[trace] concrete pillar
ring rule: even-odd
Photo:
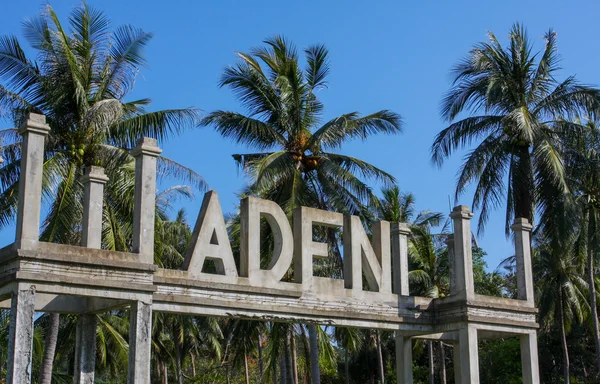
[[[83,217],[81,246],[96,249],[101,249],[102,232],[104,185],[108,180],[103,168],[94,166],[90,166],[85,169],[81,181],[84,187]],[[78,319],[76,327],[76,337],[74,371],[74,380],[75,384],[90,384],[94,383],[95,372],[96,344],[96,332],[97,320],[95,314],[81,314]]]
[[[520,344],[522,367],[522,372],[523,384],[540,384],[538,356],[537,335],[535,330],[531,332],[520,336]]]
[[[408,236],[411,232],[407,224],[403,223],[391,223],[391,230],[392,253],[393,289],[393,293],[403,296],[409,296],[408,264]]]
[[[81,181],[84,187],[84,201],[83,214],[82,237],[81,246],[96,249],[101,249],[102,231],[103,197],[104,185],[108,180],[103,168],[94,166],[85,168]]]
[[[448,234],[445,241],[447,246],[448,256],[448,260],[450,276],[450,295],[456,294],[456,272],[454,251],[454,238],[453,234]]]
[[[19,248],[32,248],[37,244],[39,237],[39,229],[42,187],[44,152],[44,145],[45,137],[50,133],[50,127],[46,123],[46,119],[44,115],[30,113],[19,129],[22,136],[21,159],[19,183],[19,194],[15,245]]]
[[[131,304],[130,313],[129,359],[128,368],[128,384],[145,384],[150,383],[151,344],[152,310],[151,303],[137,301]]]
[[[135,191],[132,252],[140,254],[140,261],[144,263],[153,264],[155,212],[156,178],[156,159],[162,151],[157,145],[157,140],[145,137],[138,140],[137,146],[130,152],[135,159]]]
[[[94,384],[96,349],[96,328],[97,324],[96,315],[92,314],[81,314],[78,319],[76,327],[75,363],[74,373],[74,384]]]
[[[453,355],[454,381],[456,384],[460,384],[461,382],[461,374],[460,353],[460,346],[458,342],[454,342],[453,345]]]
[[[471,236],[471,230],[470,221],[473,215],[467,206],[456,206],[450,215],[454,223],[454,272],[455,278],[456,294],[463,299],[468,300],[472,300],[475,294],[474,289]]]
[[[530,235],[532,228],[527,219],[523,218],[517,218],[511,228],[514,231],[516,262],[518,299],[527,301],[527,303],[534,307],[534,292],[532,270]]]
[[[35,286],[26,286],[22,284],[17,284],[16,292],[13,293],[11,300],[11,306],[9,332],[8,349],[7,384],[26,384],[31,382],[32,368],[32,357],[34,326],[35,298]]]
[[[459,330],[459,352],[460,378],[462,384],[479,384],[479,371],[478,348],[478,340],[477,329],[471,326],[468,326]]]
[[[406,337],[397,332],[395,337],[396,347],[396,358],[397,380],[397,384],[412,384],[413,382],[412,350],[412,341],[410,337]]]

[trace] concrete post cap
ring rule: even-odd
[[[473,216],[473,214],[470,210],[468,206],[462,205],[458,205],[460,206],[455,206],[450,214],[450,217],[454,219],[456,218],[471,219]]]
[[[157,140],[152,138],[147,137],[143,137],[138,139],[136,147],[131,150],[131,155],[135,157],[142,155],[146,155],[155,157],[159,156],[162,151],[157,144]]]
[[[91,182],[104,184],[110,179],[106,175],[103,167],[93,166],[87,166],[89,167],[84,167],[83,174],[80,181],[84,184]]]
[[[516,218],[512,225],[511,224],[511,229],[514,231],[531,231],[533,227],[526,218]]]
[[[46,118],[44,114],[29,113],[27,117],[21,124],[18,130],[21,134],[32,132],[44,135],[48,135],[50,131],[50,126],[46,122]]]
[[[410,227],[405,223],[392,223],[392,233],[398,233],[402,235],[409,235],[411,232]]]

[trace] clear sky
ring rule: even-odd
[[[95,0],[88,3],[105,11],[111,18],[114,26],[130,24],[155,34],[147,50],[149,66],[141,72],[130,98],[151,97],[153,109],[195,106],[206,112],[216,109],[239,110],[240,106],[229,89],[218,89],[217,83],[223,68],[235,62],[234,51],[247,51],[272,35],[283,34],[300,48],[322,42],[330,49],[331,69],[328,89],[320,91],[319,97],[324,101],[326,119],[351,111],[366,113],[382,109],[391,109],[401,114],[404,120],[403,135],[374,137],[366,142],[351,142],[342,152],[364,159],[394,175],[403,191],[413,192],[417,199],[417,208],[448,212],[462,154],[457,154],[439,170],[430,163],[430,149],[434,136],[447,125],[439,116],[439,102],[450,83],[449,69],[477,42],[487,40],[486,31],[492,31],[504,41],[513,22],[524,22],[537,49],[543,48],[542,36],[550,28],[557,30],[559,51],[563,56],[561,78],[573,74],[583,83],[598,84],[599,52],[598,47],[600,3],[596,1],[522,1],[462,1],[312,1],[187,1]],[[197,128],[161,144],[164,154],[196,170],[218,192],[224,211],[233,211],[237,202],[236,194],[244,184],[243,176],[235,166],[231,154],[244,153],[247,149],[221,138],[209,128]],[[488,253],[488,265],[494,270],[500,260],[513,254],[512,246],[504,237],[504,210],[500,209],[490,220],[485,234],[478,240]],[[37,14],[43,3],[34,0],[4,1],[0,6],[0,34],[21,34],[21,21]],[[80,3],[72,0],[50,2],[65,23],[71,9]],[[195,221],[202,198],[198,193],[195,201],[183,204],[191,222]],[[14,239],[14,230],[10,228],[0,232],[0,247]],[[466,193],[458,202],[470,206],[472,196]],[[0,127],[8,127],[9,122],[0,121]]]

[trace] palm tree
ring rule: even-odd
[[[571,240],[571,244],[564,244],[556,245],[548,244],[541,247],[537,258],[538,272],[535,280],[539,280],[537,296],[539,300],[541,322],[548,327],[556,326],[559,332],[563,357],[563,379],[566,384],[570,383],[570,370],[569,353],[567,343],[567,336],[574,321],[581,323],[590,311],[587,296],[588,285],[583,275],[582,263],[578,260]]]
[[[84,166],[99,165],[104,167],[110,180],[106,187],[105,216],[126,223],[132,207],[122,201],[132,189],[133,179],[132,159],[127,151],[141,135],[162,139],[179,132],[186,126],[194,126],[198,118],[198,110],[191,108],[146,112],[150,99],[124,101],[125,97],[132,88],[139,69],[145,64],[144,48],[153,35],[128,25],[119,27],[112,33],[108,31],[109,20],[103,13],[83,4],[73,10],[69,19],[70,32],[64,29],[52,7],[47,5],[42,15],[24,22],[24,35],[37,53],[36,60],[28,59],[17,38],[13,36],[0,36],[0,117],[12,119],[16,126],[28,112],[44,113],[51,130],[45,150],[43,194],[50,210],[45,219],[41,240],[60,243],[76,243],[78,227],[81,217],[83,189],[78,180]],[[0,131],[2,144],[0,155],[5,161],[0,171],[0,228],[11,221],[16,211],[20,156],[20,138],[15,128]],[[168,173],[179,175],[194,185],[204,187],[204,182],[196,173],[166,158],[160,158],[159,166]],[[42,383],[49,383],[54,351],[56,332],[50,331],[46,346],[46,355],[41,373]],[[127,250],[129,243],[106,240],[105,248]],[[59,316],[55,314],[50,317],[49,330],[58,329]]]
[[[349,360],[350,356],[354,354],[359,350],[361,342],[361,335],[358,329],[356,328],[336,327],[334,333],[334,337],[336,341],[344,350],[344,365],[345,383],[349,384],[350,377],[349,376]]]
[[[562,192],[566,192],[565,173],[556,126],[559,119],[574,116],[584,105],[597,109],[600,93],[597,89],[579,84],[572,76],[561,82],[556,79],[559,59],[556,46],[556,33],[550,29],[545,36],[545,48],[540,55],[533,52],[525,28],[519,24],[514,24],[510,32],[508,46],[504,49],[493,33],[489,33],[489,42],[477,44],[466,58],[456,65],[453,71],[455,81],[442,102],[441,115],[451,124],[437,135],[431,149],[433,162],[439,166],[456,150],[477,142],[477,147],[468,153],[459,171],[456,189],[456,197],[463,193],[471,182],[476,182],[472,206],[480,209],[479,231],[483,230],[491,210],[499,206],[506,198],[506,232],[508,236],[510,224],[515,217],[523,217],[533,222],[535,208],[545,209],[553,197],[538,193],[550,185]],[[457,116],[466,113],[472,116],[456,121]]]
[[[333,152],[340,149],[346,141],[356,138],[367,139],[371,134],[382,133],[395,134],[401,131],[400,115],[385,109],[362,117],[356,112],[347,113],[321,124],[323,105],[316,95],[316,91],[327,86],[326,78],[329,72],[328,52],[324,45],[316,45],[305,49],[306,67],[301,69],[297,49],[281,36],[265,40],[266,47],[255,48],[249,53],[238,53],[239,61],[236,65],[225,69],[219,85],[231,87],[249,114],[219,110],[212,112],[202,121],[206,125],[213,125],[221,135],[262,152],[234,155],[234,159],[245,170],[251,181],[250,193],[279,203],[290,217],[295,207],[304,206],[334,210],[348,214],[366,215],[365,204],[378,202],[371,189],[361,178],[375,179],[387,183],[393,182],[393,176],[359,159]],[[314,339],[317,332],[316,327],[308,327],[312,341],[310,352],[315,362],[318,352]],[[312,384],[320,383],[319,367],[314,362],[311,366]]]
[[[587,275],[587,281],[589,288],[589,300],[596,353],[596,366],[597,374],[600,373],[600,329],[596,296],[597,295],[596,286],[595,260],[600,244],[598,236],[600,229],[600,191],[598,187],[600,183],[600,131],[596,122],[592,118],[585,121],[578,119],[573,122],[564,122],[570,126],[580,126],[576,135],[566,136],[564,140],[565,146],[567,177],[575,202],[579,209],[578,215],[581,219],[578,243],[587,257],[586,265]]]

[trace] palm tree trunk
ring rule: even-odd
[[[280,384],[288,384],[288,376],[285,354],[286,356],[285,347],[282,356],[281,354],[280,363]]]
[[[345,379],[345,383],[348,384],[349,384],[349,355],[348,350],[346,347],[344,350],[344,359]]]
[[[262,382],[262,380],[264,373],[263,351],[262,348],[262,336],[259,332],[258,339],[258,352],[259,372],[259,381]]]
[[[290,348],[289,329],[288,331],[284,342],[285,348],[284,357],[285,355],[286,374],[287,372],[286,379],[286,383],[290,384],[294,384],[293,381],[293,375],[292,360]]]
[[[429,355],[429,382],[430,384],[434,384],[435,382],[435,371],[434,358],[433,345],[433,341],[429,341],[428,343]]]
[[[60,316],[58,313],[49,313],[49,320],[47,333],[45,339],[45,347],[43,357],[43,362],[40,369],[40,377],[39,384],[49,384],[51,383],[55,351],[56,349],[58,332],[59,328]]]
[[[565,329],[564,323],[563,302],[563,297],[561,288],[559,288],[558,299],[559,297],[558,307],[559,305],[559,317],[561,336],[561,343],[563,354],[563,370],[564,384],[570,384],[570,368],[568,348]]]
[[[307,329],[308,327],[309,341],[310,356],[311,378],[311,384],[320,384],[320,371],[319,364],[318,337],[316,327],[314,324],[308,324]]]
[[[245,376],[246,384],[250,384],[249,370],[248,367],[248,356],[247,354],[246,347],[244,347],[244,362]]]
[[[296,343],[294,334],[294,330],[293,326],[291,326],[289,331],[290,343],[292,362],[292,372],[293,384],[298,384],[298,375],[297,358]]]
[[[514,172],[511,172],[512,178],[511,182],[513,191],[515,211],[515,218],[527,218],[531,224],[533,221],[533,186],[531,157],[529,149],[529,146],[522,146],[517,149],[518,153],[517,168]]]
[[[183,384],[183,379],[182,362],[181,349],[179,345],[180,344],[176,342],[175,348],[177,376],[178,384]]]
[[[590,211],[589,215],[588,236],[588,255],[587,264],[588,280],[590,299],[591,314],[594,331],[594,335],[596,355],[596,375],[600,374],[600,328],[596,298],[596,294],[594,274],[594,249],[596,232],[595,213]]]
[[[166,363],[163,363],[163,384],[168,384],[168,367]]]
[[[192,374],[194,378],[196,375],[195,357],[194,353],[191,353],[190,355],[192,366]]]
[[[379,330],[376,330],[376,341],[377,351],[378,367],[380,382],[381,384],[385,384],[385,378],[384,365],[382,351],[381,343],[380,334]]]
[[[443,342],[443,341],[439,341],[440,353],[440,360],[441,378],[441,382],[442,384],[446,384],[447,380],[446,379],[446,375],[445,354]]]

